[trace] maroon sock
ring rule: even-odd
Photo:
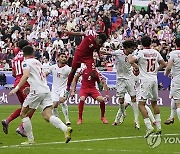
[[[70,87],[74,77],[74,73],[71,72],[68,76],[67,86],[67,90],[70,91]]]
[[[104,101],[102,102],[100,102],[101,115],[101,118],[104,117],[105,113],[105,105]]]
[[[82,119],[82,117],[84,106],[84,101],[82,100],[81,99],[78,105],[79,113],[79,119]]]
[[[17,118],[19,115],[20,117],[21,108],[20,108],[16,110],[5,120],[9,123],[13,120]]]

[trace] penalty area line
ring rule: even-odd
[[[120,137],[104,138],[89,139],[81,140],[74,140],[73,142],[73,140],[68,143],[68,144],[75,143],[91,142],[98,141],[103,141],[112,140],[127,139],[143,138],[145,137],[143,136],[123,136],[125,137]],[[35,146],[48,145],[63,144],[65,144],[65,142],[46,142],[42,143],[36,143],[28,145],[20,145],[22,144],[12,145],[0,146],[0,149],[11,148],[27,147],[31,146]],[[165,135],[161,135],[164,136],[179,136],[180,134],[163,134]]]

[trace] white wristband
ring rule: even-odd
[[[17,90],[19,90],[19,86],[18,85],[14,88]]]

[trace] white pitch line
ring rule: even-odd
[[[113,140],[124,139],[131,139],[138,138],[142,138],[145,136],[128,136],[126,137],[120,137],[106,138],[90,139],[82,140],[78,140],[70,141],[70,143],[79,143],[86,142],[101,141]],[[0,146],[0,149],[10,148],[14,148],[28,146],[33,146],[46,145],[61,144],[66,144],[63,142],[47,142],[45,143],[37,143],[30,145],[23,145],[17,144],[19,145],[14,145]],[[176,136],[180,135],[180,134],[165,134],[163,135],[161,136]]]

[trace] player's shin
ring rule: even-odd
[[[28,140],[28,141],[33,142],[34,140],[34,138],[32,130],[32,125],[29,117],[26,117],[22,119],[23,126],[27,136]]]
[[[132,109],[133,107],[135,121],[139,121],[138,117],[139,115],[138,105],[137,102],[132,102]]]
[[[180,108],[176,108],[178,109],[175,111],[177,111],[177,115],[180,122]]]
[[[68,105],[65,103],[61,103],[62,111],[64,115],[66,123],[66,124],[69,123],[70,123],[68,111]]]
[[[176,111],[176,107],[175,104],[174,99],[171,99],[171,111],[170,118],[173,119],[175,115]]]
[[[52,115],[49,119],[49,122],[57,128],[63,130],[61,131],[66,132],[67,131],[67,127],[59,118]]]
[[[84,106],[84,100],[80,100],[79,104],[78,105],[79,115],[79,119],[81,119],[82,121],[82,117]]]
[[[148,117],[149,117],[153,124],[156,124],[156,122],[152,112],[150,108],[146,105],[145,106],[145,107],[148,113]]]

